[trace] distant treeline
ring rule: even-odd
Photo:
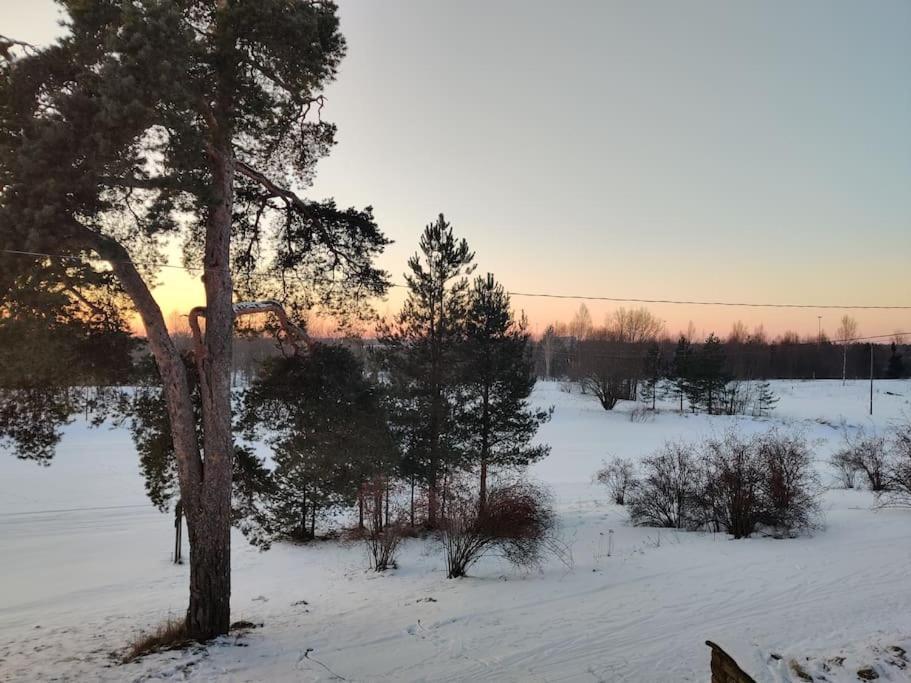
[[[708,339],[696,338],[693,329],[674,337],[664,333],[662,322],[645,309],[617,309],[600,328],[593,325],[586,309],[583,305],[571,323],[550,325],[534,344],[535,371],[538,378],[581,380],[598,358],[598,365],[614,367],[628,377],[651,376],[657,368],[666,376],[682,339],[696,353]],[[727,338],[709,335],[718,345],[718,352],[723,358],[723,372],[732,380],[785,379],[847,379],[869,378],[871,369],[871,342],[863,340],[840,342],[841,338],[856,339],[859,335],[855,321],[845,316],[834,341],[823,333],[817,338],[801,338],[791,331],[771,340],[765,334],[761,326],[749,334],[742,323],[736,323]],[[910,345],[899,336],[894,339],[875,340],[872,345],[873,375],[875,379],[899,379],[911,376]]]

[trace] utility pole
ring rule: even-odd
[[[870,390],[869,413],[872,417],[873,413],[873,391],[874,369],[874,345],[871,339],[870,346]]]

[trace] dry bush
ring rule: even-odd
[[[773,430],[746,440],[733,432],[700,444],[668,443],[658,453],[643,461],[644,475],[629,496],[630,516],[633,524],[693,530],[708,529],[727,532],[737,538],[746,538],[759,530],[775,536],[788,536],[814,526],[819,512],[818,502],[819,484],[812,466],[812,454],[802,434],[784,434]]]
[[[889,452],[887,478],[888,482],[887,490],[880,493],[880,503],[885,506],[898,507],[911,507],[911,425],[905,425],[894,432],[889,441]]]
[[[886,437],[876,434],[868,434],[862,431],[857,436],[852,438],[846,432],[844,436],[845,446],[834,456],[851,463],[857,471],[862,473],[871,491],[879,493],[888,489],[889,469],[889,457]]]
[[[123,663],[128,663],[146,655],[166,650],[178,649],[184,647],[192,642],[188,636],[184,619],[168,619],[152,631],[141,633],[127,648],[122,658]]]
[[[802,434],[786,434],[773,430],[746,440],[731,431],[723,439],[708,441],[705,445],[705,518],[715,529],[724,531],[738,538],[745,538],[760,530],[774,536],[793,536],[796,532],[812,528],[819,512],[818,503],[819,484],[812,466],[812,454]]]
[[[814,527],[819,513],[818,497],[821,489],[817,475],[813,467],[813,457],[806,439],[800,434],[786,434],[772,430],[756,438],[755,445],[762,472],[762,503],[763,507],[760,522],[774,534],[792,535],[796,532]]]
[[[668,442],[654,455],[643,460],[641,468],[644,474],[628,496],[628,507],[631,519],[635,525],[674,528],[698,528],[701,522],[700,500],[703,488],[701,467],[693,446],[689,444]]]
[[[408,526],[403,517],[399,516],[394,522],[381,527],[369,523],[363,538],[368,551],[371,569],[377,572],[381,572],[397,566],[396,561],[397,554],[402,541],[406,536]]]
[[[829,463],[835,471],[837,483],[841,485],[842,488],[851,489],[855,488],[859,469],[852,454],[844,450],[840,450],[830,458]]]
[[[705,445],[705,488],[703,496],[704,519],[711,522],[717,530],[723,530],[738,539],[750,536],[759,525],[763,508],[762,489],[764,474],[761,461],[757,456],[754,442],[741,439],[734,432],[729,432],[722,440],[709,440]]]
[[[599,483],[607,487],[610,496],[615,504],[624,505],[628,494],[635,485],[635,468],[631,460],[620,458],[614,458],[596,473],[596,478]]]
[[[635,423],[645,423],[654,421],[654,411],[645,406],[636,406],[629,414],[629,421]]]
[[[544,489],[528,482],[522,481],[493,487],[488,493],[486,504],[482,506],[478,495],[466,486],[452,491],[441,527],[441,540],[446,558],[448,578],[462,577],[473,564],[488,553],[499,553],[515,566],[530,567],[538,565],[547,546],[547,540],[554,526],[554,514],[551,506],[549,493]]]

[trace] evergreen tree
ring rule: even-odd
[[[650,347],[646,354],[643,370],[643,378],[640,390],[640,399],[647,403],[651,403],[652,410],[656,410],[656,403],[661,381],[664,374],[664,365],[662,360],[660,347],[656,344]]]
[[[895,342],[891,342],[890,355],[888,362],[886,373],[886,377],[889,379],[902,379],[905,375],[905,368],[902,354],[898,352],[897,346]]]
[[[695,354],[687,383],[687,396],[693,408],[702,407],[710,414],[715,414],[722,406],[724,393],[729,377],[725,370],[725,355],[721,340],[712,332]]]
[[[674,354],[671,367],[671,380],[674,392],[677,396],[679,400],[680,412],[683,413],[683,405],[684,397],[689,394],[688,386],[692,369],[692,344],[686,336],[681,335],[675,348]]]
[[[153,374],[151,383],[138,384],[130,393],[121,393],[114,414],[115,422],[126,422],[139,456],[140,468],[149,500],[162,512],[168,512],[177,504],[180,498],[177,463],[164,393],[157,376]],[[270,475],[263,461],[248,447],[235,443],[232,482],[232,522],[253,540],[257,533],[255,522],[261,502],[271,491]],[[183,358],[191,391],[198,439],[202,437],[202,410],[196,366],[191,354],[185,353]]]
[[[772,390],[770,383],[766,380],[762,380],[757,385],[756,408],[758,416],[768,415],[773,410],[779,399]]]
[[[256,520],[259,526],[255,538],[266,542],[274,538],[311,539],[315,536],[316,519],[334,509],[353,504],[362,485],[369,480],[393,472],[397,453],[388,425],[379,387],[367,378],[362,363],[345,347],[312,344],[307,354],[275,358],[266,362],[261,373],[244,394],[241,424],[248,439],[263,433],[273,450],[274,469],[268,498],[264,500]]]
[[[408,294],[401,311],[392,322],[381,327],[380,336],[388,371],[397,430],[404,447],[407,469],[428,487],[427,525],[433,529],[437,523],[439,490],[444,474],[459,466],[462,452],[455,415],[461,378],[460,347],[463,341],[469,289],[468,275],[474,270],[473,255],[466,240],[456,238],[450,225],[441,213],[436,222],[426,226],[419,243],[419,251],[409,259],[406,277]]]
[[[78,413],[92,414],[103,410],[113,394],[99,387],[128,383],[135,371],[131,356],[140,343],[131,334],[121,309],[116,284],[108,273],[95,273],[87,269],[44,261],[26,272],[17,273],[16,255],[0,255],[0,442],[19,458],[49,465],[65,425]],[[61,285],[57,277],[66,277],[66,284]]]
[[[550,451],[548,446],[531,444],[539,426],[550,418],[550,411],[531,408],[528,401],[535,383],[529,337],[525,318],[514,319],[508,292],[491,276],[476,279],[470,294],[466,320],[461,404],[458,408],[459,425],[464,435],[467,464],[478,467],[480,472],[480,507],[486,504],[489,468],[517,468],[543,458]]]
[[[323,89],[335,76],[345,49],[334,2],[186,0],[180,2],[61,0],[68,32],[53,45],[35,50],[3,42],[0,65],[0,248],[65,255],[50,272],[59,286],[69,283],[63,262],[87,274],[98,259],[109,262],[114,278],[138,313],[161,376],[191,548],[186,636],[201,641],[226,633],[230,623],[230,536],[233,459],[231,380],[233,326],[237,315],[279,307],[273,302],[237,307],[234,298],[280,299],[294,311],[316,302],[336,312],[348,311],[386,289],[386,275],[372,264],[387,241],[375,224],[371,210],[340,209],[331,201],[313,202],[288,189],[310,184],[316,161],[332,147],[336,128],[318,118]],[[195,358],[201,387],[202,433],[200,441],[184,364],[151,289],[161,246],[170,238],[183,243],[188,264],[204,271],[205,302],[191,311],[191,322],[205,316],[205,332],[196,326]],[[44,256],[18,256],[10,265],[20,274],[46,267]]]

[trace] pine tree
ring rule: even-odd
[[[768,415],[772,411],[779,400],[779,397],[775,395],[771,388],[770,383],[766,380],[762,380],[757,385],[756,408],[758,416]]]
[[[203,641],[227,632],[230,624],[230,536],[233,459],[231,380],[233,325],[239,315],[262,310],[278,311],[277,297],[294,312],[315,301],[335,312],[349,311],[387,289],[386,274],[372,264],[387,242],[373,220],[372,210],[339,209],[332,201],[314,202],[288,188],[308,186],[317,160],[330,151],[336,128],[318,117],[324,87],[335,77],[345,47],[334,2],[191,0],[179,2],[111,2],[107,0],[62,0],[68,33],[54,45],[38,49],[2,44],[0,59],[0,248],[65,255],[49,270],[44,257],[17,257],[13,266],[19,274],[45,267],[61,286],[68,282],[63,262],[87,272],[97,260],[107,261],[118,285],[138,313],[161,376],[190,542],[190,587],[186,623],[187,637]],[[195,358],[201,387],[202,433],[199,438],[185,367],[151,289],[161,246],[170,238],[182,242],[190,265],[204,272],[205,302],[190,311],[191,323],[205,316],[205,331],[195,324]],[[234,297],[265,300],[255,305],[235,306]]]
[[[681,335],[675,349],[671,367],[671,380],[674,393],[678,396],[680,409],[681,414],[683,411],[683,405],[684,397],[689,395],[688,387],[692,368],[692,346],[690,341],[683,335]]]
[[[710,414],[715,414],[721,407],[724,393],[729,377],[725,370],[725,355],[721,340],[712,332],[695,354],[687,383],[687,395],[690,402],[694,407],[701,406]]]
[[[896,343],[892,341],[890,349],[890,356],[888,362],[886,373],[886,377],[889,379],[902,379],[905,375],[905,368],[902,354],[898,352]]]
[[[643,372],[643,378],[640,391],[640,399],[647,403],[651,403],[651,409],[655,411],[657,398],[660,388],[660,384],[664,374],[664,366],[659,345],[653,345],[647,351],[644,363]]]
[[[459,466],[462,453],[455,416],[461,372],[460,348],[464,337],[469,288],[467,276],[474,270],[473,257],[466,240],[456,238],[450,225],[441,213],[436,222],[426,226],[419,243],[419,252],[409,259],[406,277],[408,294],[401,311],[390,323],[381,327],[380,338],[389,375],[396,426],[405,451],[406,468],[428,488],[427,526],[434,528],[437,523],[439,491],[444,475]]]
[[[466,464],[479,469],[480,494],[479,498],[482,508],[486,503],[488,472],[490,468],[518,468],[542,458],[549,452],[549,447],[531,443],[540,425],[549,419],[550,411],[531,408],[528,399],[535,384],[527,324],[524,317],[516,320],[513,315],[509,296],[501,284],[490,275],[477,278],[470,293],[466,318],[463,375],[458,416],[466,453]]]
[[[397,451],[388,426],[380,387],[368,380],[362,363],[345,347],[312,344],[307,354],[271,359],[265,363],[261,372],[244,394],[241,424],[248,439],[263,434],[273,450],[274,469],[268,498],[264,500],[256,518],[258,539],[288,538],[306,540],[314,537],[317,519],[336,508],[353,504],[362,485],[381,474],[390,474],[396,466]],[[250,522],[248,532],[255,527]]]

